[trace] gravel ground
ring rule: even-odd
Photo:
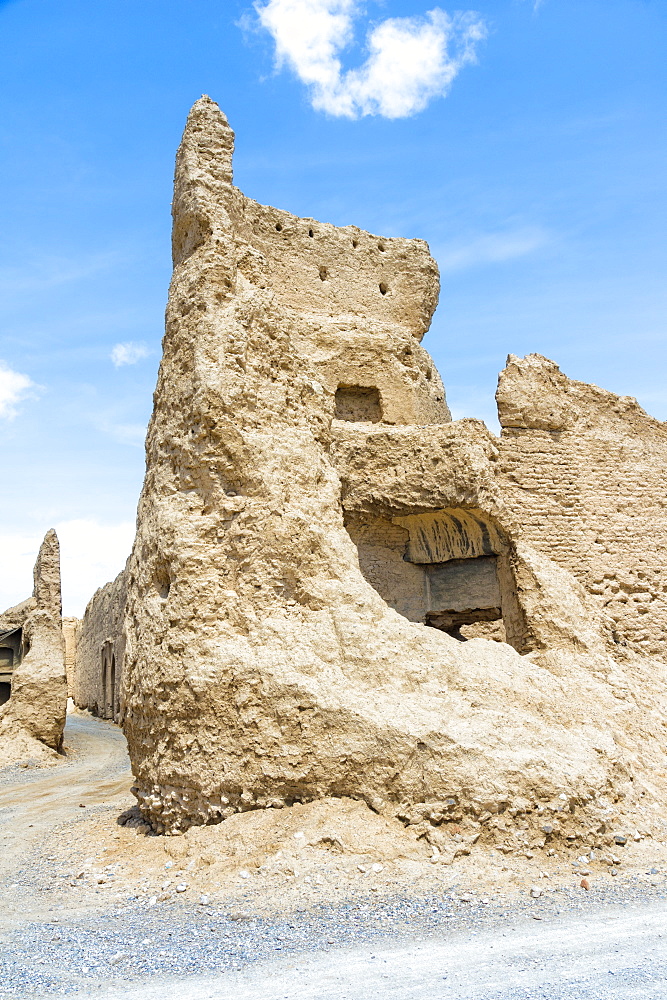
[[[95,996],[112,986],[148,983],[157,980],[191,978],[192,983],[218,973],[246,970],[248,966],[283,956],[299,957],[340,949],[378,947],[403,943],[482,935],[494,930],[498,935],[534,927],[538,919],[549,934],[573,918],[593,924],[623,907],[631,925],[648,909],[658,907],[667,914],[667,893],[631,882],[584,896],[575,890],[558,890],[547,898],[519,899],[490,904],[465,899],[465,888],[445,894],[420,897],[386,897],[376,902],[363,901],[298,910],[282,918],[255,917],[249,910],[224,911],[176,903],[160,909],[135,902],[85,920],[70,920],[65,916],[28,924],[5,937],[0,965],[0,998],[29,998],[58,995]],[[662,977],[663,992],[646,996],[667,996],[667,979]]]
[[[629,932],[645,924],[649,930],[638,949],[648,953],[663,930],[651,929],[652,914],[667,924],[667,869],[664,846],[648,841],[628,844],[622,863],[609,868],[592,861],[589,892],[580,887],[582,869],[576,851],[553,857],[529,852],[506,857],[486,848],[449,866],[429,864],[429,858],[404,858],[372,865],[364,855],[301,847],[303,833],[287,834],[286,869],[243,871],[244,859],[232,859],[226,869],[199,863],[200,846],[183,855],[187,838],[151,838],[115,822],[132,801],[128,791],[131,779],[122,733],[111,724],[75,715],[67,726],[71,757],[56,767],[5,770],[0,777],[0,1000],[62,996],[110,998],[155,996],[205,1000],[209,997],[368,1000],[362,983],[372,984],[372,996],[485,1000],[549,998],[666,998],[667,986],[664,960],[623,952]],[[612,985],[595,980],[584,990],[585,970],[568,970],[561,943],[570,940],[583,948],[608,921],[606,945],[619,955],[616,970],[605,953],[594,960],[607,976],[618,976]],[[497,968],[492,963],[478,984],[466,962],[475,964],[477,943],[489,955],[505,939],[509,950]],[[443,947],[449,956],[460,954],[459,965],[441,976]],[[536,968],[552,977],[546,993]],[[172,874],[169,892],[160,894],[160,884]],[[180,878],[188,879],[188,891],[174,889]],[[379,971],[378,948],[389,971]],[[352,971],[362,985],[349,983]],[[530,988],[520,980],[533,975]]]

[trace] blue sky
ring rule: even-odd
[[[170,269],[169,244],[172,161],[189,106],[204,92],[219,102],[237,133],[236,182],[251,198],[340,225],[353,223],[379,234],[426,238],[442,270],[441,302],[425,344],[440,367],[454,416],[480,416],[495,428],[494,383],[508,353],[540,352],[556,360],[567,374],[637,398],[651,414],[667,420],[665,377],[667,296],[667,4],[660,0],[493,0],[471,4],[467,21],[446,20],[452,8],[411,0],[310,0],[311,9],[338,19],[313,26],[292,8],[305,0],[193,0],[131,3],[126,0],[12,0],[0,4],[0,429],[3,477],[0,499],[0,609],[27,596],[38,539],[53,524],[62,538],[66,613],[80,613],[91,592],[121,568],[128,552],[143,469],[143,433],[150,412]]]

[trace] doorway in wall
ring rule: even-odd
[[[22,629],[18,628],[0,634],[0,705],[5,703],[11,698],[11,688],[14,670],[19,664],[21,659],[22,637],[23,633]]]
[[[115,657],[113,643],[106,641],[101,650],[102,665],[102,710],[101,714],[103,718],[115,719],[115,700],[116,674]]]

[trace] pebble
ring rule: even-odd
[[[590,890],[590,884],[587,878],[582,878],[580,882],[580,887],[586,890]]]
[[[541,897],[542,893],[542,889],[536,886],[532,886],[530,890],[530,894],[532,898],[536,898]]]
[[[188,887],[187,883],[184,882],[180,883],[176,886],[176,892],[178,893],[182,893],[186,891]]]

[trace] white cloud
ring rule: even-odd
[[[113,525],[104,525],[92,519],[74,519],[54,524],[60,542],[63,597],[63,610],[65,615],[81,617],[87,603],[97,588],[114,579],[124,566],[134,540],[135,524],[129,521]],[[0,574],[0,612],[31,596],[33,586],[32,571],[43,536],[50,525],[45,525],[43,534],[0,534],[0,550],[3,556],[3,566],[11,567],[11,572]]]
[[[120,367],[126,365],[132,365],[149,356],[150,352],[149,348],[144,344],[133,342],[117,343],[113,348],[110,355],[112,361],[115,367]]]
[[[534,227],[525,227],[517,230],[483,235],[464,243],[440,247],[434,254],[442,273],[457,271],[485,264],[502,262],[529,254],[543,246],[549,241],[549,236],[544,230]]]
[[[389,118],[407,117],[423,109],[433,97],[446,95],[453,80],[464,65],[474,61],[476,44],[486,36],[485,22],[474,12],[451,15],[436,7],[421,17],[389,18],[374,26],[367,34],[368,57],[361,67],[344,71],[339,56],[353,40],[355,22],[361,14],[357,0],[269,0],[254,5],[261,24],[274,38],[277,66],[288,65],[310,89],[313,108],[333,115],[354,118],[367,115],[379,115]]]
[[[18,404],[37,387],[29,377],[13,370],[4,362],[0,360],[0,418],[12,419],[16,416]]]

